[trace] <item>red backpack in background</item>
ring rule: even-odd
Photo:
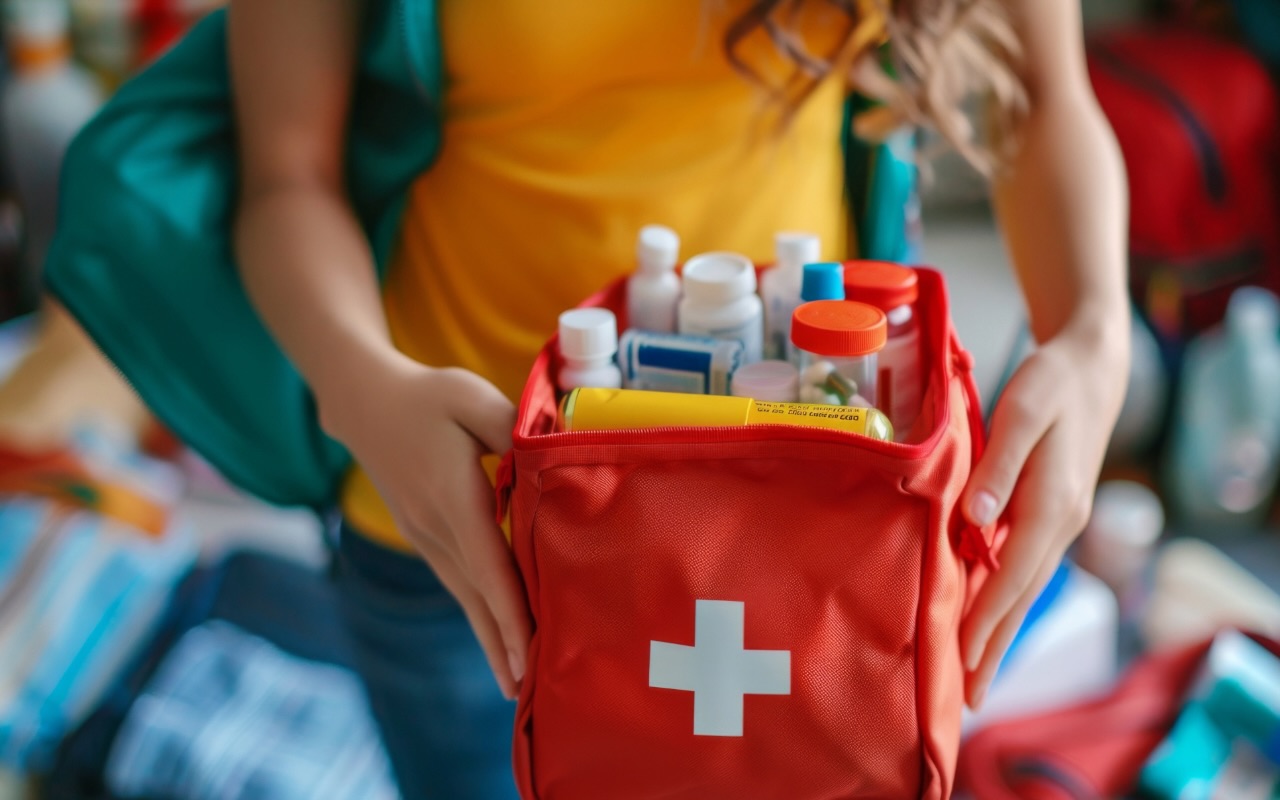
[[[1127,166],[1131,198],[1130,247],[1132,293],[1157,331],[1168,340],[1179,340],[1221,320],[1231,291],[1250,283],[1280,291],[1280,121],[1275,90],[1264,67],[1240,45],[1181,29],[1149,29],[1104,36],[1090,42],[1089,67],[1094,89],[1119,141]]]
[[[1142,767],[1172,729],[1213,643],[1209,640],[1185,648],[1147,655],[1135,662],[1110,694],[1083,704],[997,724],[983,730],[967,741],[961,751],[957,788],[978,800],[1100,800],[1125,796],[1136,790]],[[1280,657],[1280,642],[1254,635],[1257,642]]]

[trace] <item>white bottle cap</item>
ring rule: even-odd
[[[6,3],[4,16],[6,35],[13,40],[33,43],[56,42],[69,36],[70,22],[70,11],[66,0],[10,0]]]
[[[799,373],[795,366],[785,361],[770,360],[753,363],[739,368],[731,376],[731,395],[738,397],[745,397],[763,401],[796,403],[799,395]]]
[[[752,261],[743,255],[727,252],[713,252],[695,256],[686,263],[683,273],[683,285],[686,298],[695,303],[704,305],[727,304],[754,293],[757,287],[756,273]]]
[[[637,244],[637,259],[639,270],[643,272],[659,272],[673,270],[678,262],[680,241],[678,234],[670,228],[659,225],[649,225],[642,228],[639,234]]]
[[[821,246],[819,236],[810,233],[798,232],[780,232],[775,235],[775,256],[777,266],[786,270],[801,270],[805,264],[821,261]]]
[[[579,360],[590,360],[610,357],[617,353],[618,345],[617,323],[614,313],[605,309],[589,308],[571,310],[561,314],[559,318],[559,347],[562,357]]]
[[[1229,329],[1239,334],[1274,337],[1280,327],[1280,302],[1274,294],[1267,290],[1259,287],[1246,286],[1238,289],[1231,295],[1226,312],[1226,321]]]

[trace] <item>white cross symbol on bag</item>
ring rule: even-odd
[[[649,687],[689,691],[694,693],[693,734],[699,736],[741,737],[743,732],[744,695],[790,695],[790,651],[746,650],[744,646],[745,626],[745,605],[741,602],[697,600],[695,616],[695,644],[691,646],[650,641]]]

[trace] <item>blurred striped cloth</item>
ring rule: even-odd
[[[357,676],[345,668],[297,658],[225,621],[213,620],[189,630],[169,653],[124,721],[107,762],[106,782],[114,794],[121,797],[166,797],[187,800],[295,800],[395,800],[398,795],[387,758]]]
[[[46,458],[0,457],[0,667],[0,766],[22,773],[46,771],[62,738],[90,713],[111,684],[151,636],[175,587],[196,563],[197,549],[194,535],[171,519],[176,495],[170,473],[153,464],[143,464],[88,433],[73,452]]]

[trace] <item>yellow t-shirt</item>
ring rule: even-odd
[[[441,0],[440,21],[447,73],[443,145],[438,162],[413,185],[396,256],[385,283],[385,307],[395,344],[425,365],[467,367],[492,381],[516,401],[534,357],[556,326],[558,314],[633,267],[636,234],[645,223],[667,224],[681,234],[683,256],[714,249],[739,251],[761,262],[771,261],[773,234],[796,228],[820,234],[827,258],[849,252],[840,136],[843,93],[838,80],[826,81],[781,136],[760,87],[737,72],[724,53],[724,33],[748,0]],[[407,548],[366,474],[355,468],[343,488],[343,512],[354,527],[383,544]],[[848,19],[833,3],[807,3],[801,25],[812,52],[826,52],[848,28]],[[740,51],[752,67],[773,81],[791,75],[792,68],[765,34],[757,32]],[[879,37],[879,20],[864,21],[868,41]]]

